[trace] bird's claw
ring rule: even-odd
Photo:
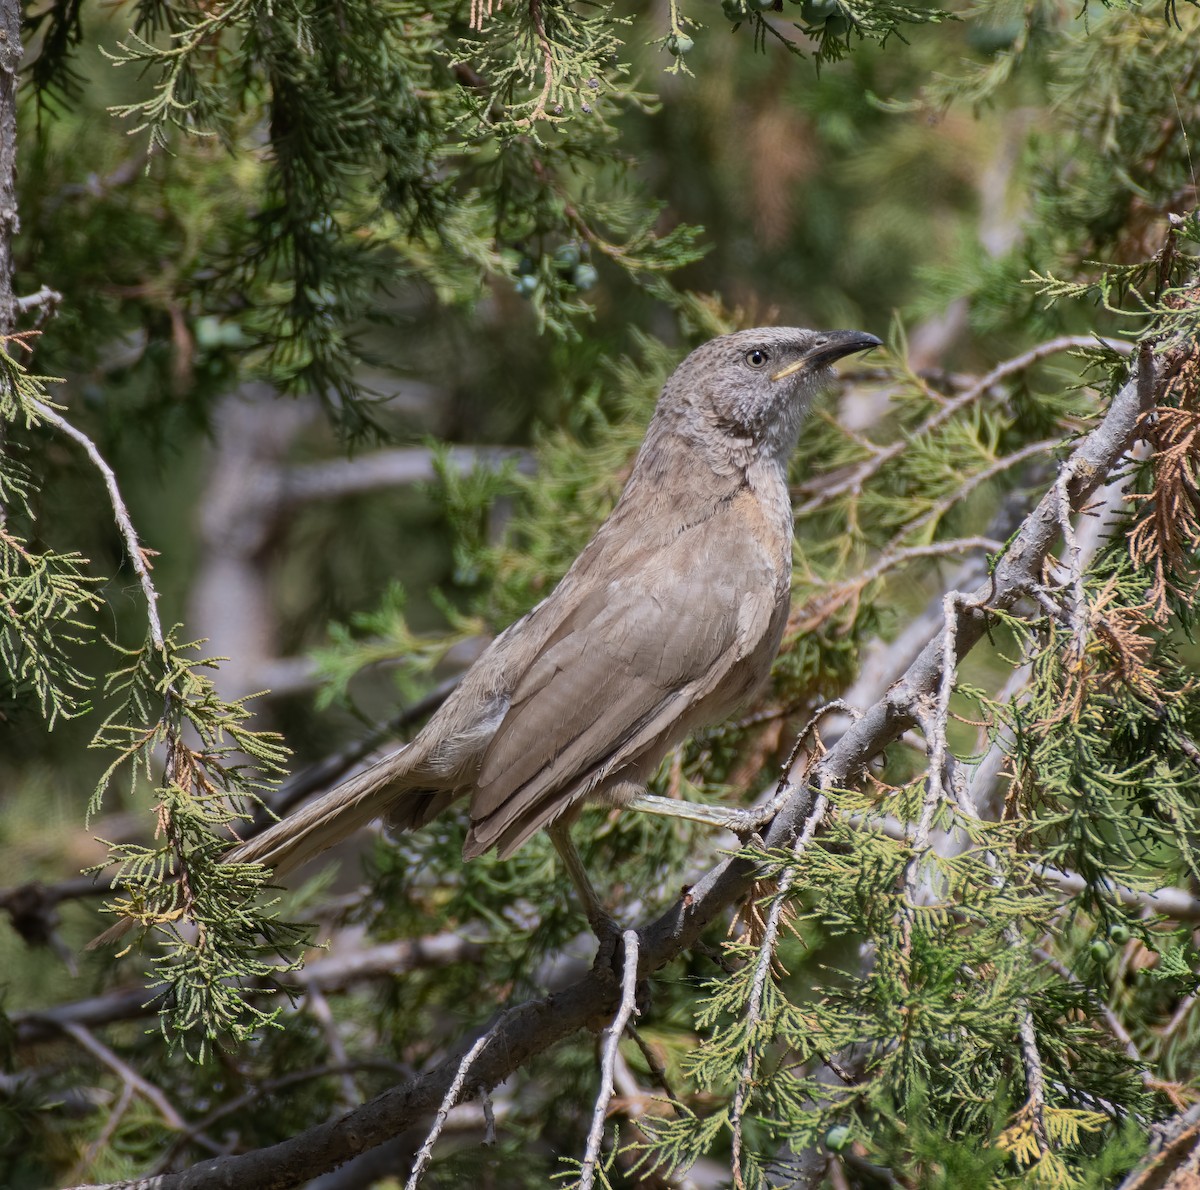
[[[766,806],[753,809],[744,809],[736,811],[730,819],[729,830],[743,840],[752,835],[751,841],[759,841],[763,828],[771,822],[779,809],[773,803]]]
[[[598,948],[595,963],[597,967],[615,965],[622,937],[622,930],[616,921],[606,913],[595,913],[588,916],[589,924],[598,941]]]

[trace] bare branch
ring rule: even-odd
[[[111,1110],[99,1135],[87,1148],[78,1160],[68,1176],[68,1181],[73,1181],[82,1176],[100,1154],[106,1150],[134,1098],[134,1086],[127,1081],[123,1081],[121,1091],[116,1103]]]
[[[1022,462],[1035,457],[1044,456],[1060,445],[1057,440],[1048,439],[1028,444],[1010,454],[999,457],[984,467],[968,476],[955,491],[936,501],[922,514],[899,529],[885,548],[884,554],[900,548],[901,542],[915,532],[937,522],[968,495],[983,484]]]
[[[651,1076],[662,1089],[667,1099],[678,1108],[682,1102],[672,1088],[668,1080],[666,1071],[658,1057],[634,1025],[630,1022],[627,1026],[627,1033],[639,1048]]]
[[[460,962],[477,962],[483,953],[483,944],[469,940],[456,933],[447,932],[423,938],[393,941],[364,950],[354,949],[343,955],[329,954],[310,962],[304,969],[289,974],[288,981],[304,990],[334,991],[365,980],[393,978],[412,970],[436,968]],[[36,1012],[15,1012],[9,1015],[17,1044],[26,1045],[51,1039],[58,1030],[75,1025],[90,1028],[151,1016],[156,1009],[156,992],[153,986],[139,985],[133,988],[119,989],[100,996],[55,1006]]]
[[[138,150],[103,177],[91,171],[84,182],[64,184],[46,203],[46,214],[51,215],[57,213],[64,203],[81,197],[106,198],[112,191],[128,185],[144,175],[148,164],[148,158],[157,151],[152,145],[149,150]]]
[[[1088,630],[1087,598],[1084,587],[1082,550],[1077,541],[1071,518],[1071,507],[1066,488],[1070,478],[1069,470],[1064,467],[1055,485],[1058,502],[1058,518],[1063,537],[1067,568],[1067,583],[1070,605],[1069,620],[1072,632],[1073,665],[1081,665],[1086,651]]]
[[[305,1001],[308,1009],[321,1028],[334,1063],[343,1068],[340,1077],[340,1096],[344,1106],[351,1108],[363,1100],[354,1079],[352,1066],[328,1002],[320,988],[310,982],[306,987]]]
[[[1028,1097],[1026,1107],[1031,1115],[1035,1137],[1041,1154],[1045,1156],[1050,1147],[1044,1118],[1045,1104],[1045,1077],[1037,1042],[1032,1013],[1027,1003],[1022,1010],[1019,1025],[1020,1044],[1025,1071],[1026,1088]]]
[[[780,876],[764,929],[746,1013],[748,1026],[747,1049],[730,1114],[730,1124],[732,1132],[731,1161],[734,1185],[741,1190],[745,1184],[741,1167],[742,1125],[757,1057],[756,1030],[761,1021],[762,1002],[774,954],[783,911],[797,868],[789,863]],[[792,848],[793,856],[799,856],[812,840],[828,808],[827,798],[822,794],[817,797],[810,814]]]
[[[35,310],[39,312],[39,321],[43,321],[52,316],[63,299],[62,294],[43,284],[36,293],[14,299],[14,304],[18,313],[24,314]]]
[[[128,557],[138,577],[146,603],[148,623],[152,642],[159,649],[164,648],[164,638],[158,611],[158,594],[151,578],[147,553],[141,545],[119,488],[115,474],[89,437],[44,403],[34,400],[31,404],[40,418],[52,425],[83,448],[103,478],[117,525],[125,544]]]
[[[432,1156],[433,1148],[451,1110],[459,1101],[470,1069],[475,1059],[483,1050],[494,1035],[494,1027],[480,1037],[460,1060],[455,1076],[440,1104],[432,1127],[416,1157],[413,1168],[405,1185],[405,1190],[416,1190],[421,1177]]]
[[[326,1077],[351,1075],[358,1070],[383,1070],[400,1076],[406,1070],[400,1063],[378,1059],[362,1058],[348,1065],[330,1064],[298,1070],[255,1085],[236,1097],[220,1105],[185,1130],[161,1156],[153,1170],[151,1176],[169,1169],[177,1155],[197,1136],[208,1131],[214,1125],[241,1112],[261,1099],[292,1086]]]
[[[18,74],[23,54],[22,35],[22,6],[13,0],[6,0],[0,10],[0,130],[0,339],[6,339],[15,329],[17,302],[12,290],[13,268],[12,248],[19,226],[16,187],[17,113]]]
[[[802,626],[807,627],[822,621],[847,602],[858,597],[865,587],[891,570],[918,559],[951,556],[980,550],[995,554],[1003,549],[1003,542],[987,536],[972,536],[903,547],[893,544],[879,554],[874,562],[856,575],[828,583],[792,614],[792,621],[799,620]]]
[[[1132,1037],[1112,1008],[1099,997],[1092,995],[1097,1007],[1106,1024],[1129,1058],[1140,1066],[1144,1066],[1144,1060]],[[1064,981],[1086,991],[1091,991],[1065,964],[1041,947],[1035,947],[1032,953]],[[1145,1071],[1144,1080],[1150,1077]]]
[[[403,447],[376,451],[353,458],[286,467],[280,470],[278,496],[279,506],[275,513],[294,505],[315,500],[328,500],[382,488],[433,482],[438,478],[434,451],[424,447]],[[521,448],[474,446],[452,446],[444,452],[445,463],[454,471],[466,474],[478,467],[497,469],[510,461],[526,472],[531,464],[530,452]]]
[[[61,1023],[60,1028],[90,1054],[119,1077],[123,1083],[147,1100],[155,1109],[170,1128],[180,1131],[187,1130],[187,1123],[162,1091],[129,1066],[84,1027],[73,1023]],[[208,1137],[198,1133],[193,1138],[213,1153],[222,1153],[221,1147]]]
[[[638,966],[639,935],[636,931],[626,930],[622,937],[624,952],[623,972],[620,1002],[611,1024],[605,1031],[601,1060],[600,1086],[593,1113],[578,1185],[579,1190],[591,1190],[600,1153],[608,1107],[614,1092],[614,1075],[620,1039],[634,1013]]]

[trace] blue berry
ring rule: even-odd
[[[597,270],[589,263],[585,262],[575,267],[571,280],[576,290],[585,291],[593,287],[597,282],[599,278]]]

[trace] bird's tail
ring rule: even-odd
[[[442,809],[452,797],[445,792],[426,792],[416,783],[421,780],[412,771],[416,757],[406,748],[384,758],[336,787],[325,795],[233,849],[227,856],[227,862],[258,863],[271,867],[276,876],[282,876],[347,838],[370,821],[395,808],[394,801],[398,795],[403,806],[408,803],[407,793],[412,795],[412,812],[403,815],[405,826],[420,825]]]

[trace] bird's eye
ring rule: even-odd
[[[753,368],[763,368],[770,360],[770,354],[765,350],[758,347],[747,352],[744,357],[746,363]]]

